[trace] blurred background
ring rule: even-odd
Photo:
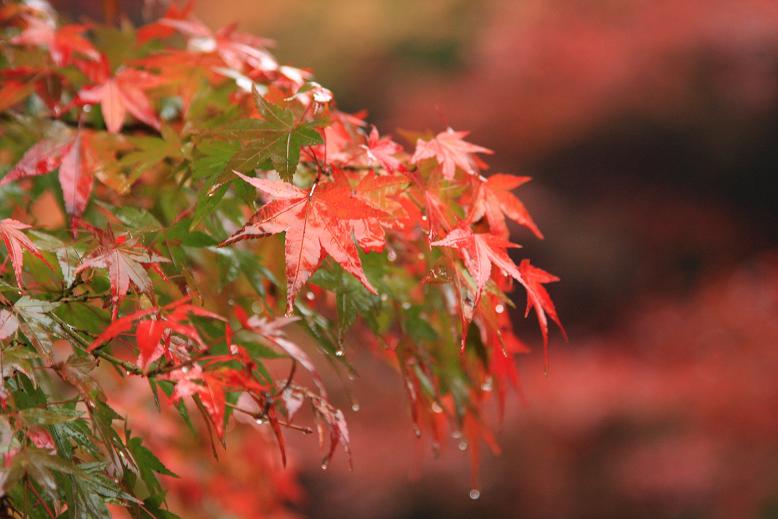
[[[343,392],[342,402],[350,408],[349,390],[359,397],[359,412],[348,413],[356,468],[349,473],[342,458],[324,473],[312,441],[295,441],[302,490],[293,508],[302,515],[317,518],[542,517],[619,518],[778,517],[778,254],[778,182],[770,180],[778,171],[778,3],[773,0],[211,0],[200,0],[194,12],[213,28],[237,21],[241,30],[276,39],[279,61],[312,69],[346,112],[367,109],[370,121],[387,133],[407,129],[470,129],[471,141],[496,150],[489,169],[535,177],[520,193],[547,238],[542,243],[516,228],[514,238],[539,265],[563,278],[552,290],[571,341],[553,340],[551,374],[544,378],[540,348],[519,361],[524,399],[514,398],[497,435],[505,452],[499,457],[483,457],[481,498],[468,499],[469,460],[454,440],[436,461],[427,443],[414,437],[399,378],[367,352],[355,356],[361,377]],[[53,2],[76,16],[104,16],[106,4],[137,18],[156,6],[148,2],[93,2],[81,0]],[[532,324],[523,325],[526,338],[540,344]],[[251,485],[234,479],[224,484]]]

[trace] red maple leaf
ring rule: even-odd
[[[134,240],[123,236],[115,237],[111,231],[103,231],[92,228],[92,232],[96,233],[100,245],[85,257],[74,273],[77,275],[87,268],[100,269],[107,269],[110,282],[113,308],[112,318],[116,319],[119,305],[122,299],[133,285],[140,291],[152,295],[153,286],[145,267],[153,268],[163,275],[157,263],[170,261],[163,257],[159,256]]]
[[[380,137],[377,129],[374,125],[367,139],[367,143],[363,147],[366,155],[367,161],[370,165],[381,165],[387,172],[392,173],[399,169],[401,162],[396,156],[404,149],[387,135]]]
[[[544,237],[524,205],[511,191],[530,181],[531,177],[509,175],[499,173],[491,175],[484,181],[480,181],[468,218],[469,221],[476,221],[485,216],[489,225],[491,232],[507,238],[510,234],[505,221],[506,216],[517,223],[528,228],[540,239]]]
[[[77,97],[77,104],[100,104],[107,129],[113,133],[118,133],[121,129],[128,112],[138,120],[158,130],[160,123],[152,105],[144,91],[159,86],[162,82],[160,78],[144,71],[130,68],[121,68],[111,77],[107,63],[103,58],[101,66],[97,67],[82,68],[92,80],[96,84],[82,88]]]
[[[235,173],[269,197],[270,201],[258,210],[246,225],[221,244],[223,246],[243,239],[263,237],[284,232],[287,285],[287,312],[291,313],[296,294],[318,267],[326,255],[330,256],[348,272],[355,276],[370,292],[376,293],[363,271],[357,248],[354,242],[355,222],[381,218],[385,213],[356,198],[348,185],[343,182],[323,182],[315,184],[309,192],[283,181],[247,177],[235,171]]]
[[[415,152],[410,161],[415,164],[422,160],[434,157],[442,168],[444,179],[453,180],[457,166],[470,175],[477,175],[479,170],[486,166],[474,153],[493,154],[492,150],[462,140],[470,133],[463,131],[455,131],[450,127],[446,131],[438,133],[435,137],[427,141],[418,138]]]
[[[473,306],[477,307],[484,287],[491,277],[493,265],[500,269],[503,274],[511,277],[523,285],[528,295],[527,315],[531,307],[535,311],[544,341],[544,351],[547,351],[548,337],[548,315],[564,332],[552,301],[542,284],[559,280],[554,276],[533,266],[525,259],[518,268],[507,252],[507,248],[516,248],[520,246],[501,237],[488,233],[473,233],[469,227],[457,227],[442,239],[431,243],[432,246],[443,246],[457,249],[476,284],[476,294]]]
[[[18,35],[11,39],[11,43],[22,45],[32,45],[42,47],[48,50],[54,63],[58,66],[63,66],[70,63],[74,52],[93,60],[100,60],[100,54],[82,34],[88,29],[89,25],[67,25],[57,28],[53,21],[39,18],[35,16],[24,16],[27,25],[24,30]]]
[[[8,252],[13,267],[18,286],[21,290],[22,282],[23,254],[25,248],[27,250],[51,267],[34,244],[22,231],[31,227],[31,226],[10,218],[0,219],[0,237],[3,241]]]
[[[89,346],[88,351],[92,351],[131,329],[133,324],[137,321],[136,338],[139,354],[136,364],[143,370],[147,370],[149,365],[163,356],[170,353],[173,334],[183,337],[202,350],[208,349],[195,327],[188,322],[190,314],[219,320],[225,322],[224,318],[212,312],[188,303],[191,297],[185,297],[161,308],[153,308],[137,311],[114,320]],[[231,332],[228,325],[226,333],[228,343],[230,342]],[[186,348],[181,351],[188,357],[188,352]],[[152,318],[140,320],[152,316]]]
[[[258,71],[274,71],[280,68],[271,54],[263,48],[272,45],[273,41],[236,31],[236,24],[229,25],[215,32],[200,21],[194,18],[184,19],[164,18],[157,23],[172,28],[187,36],[189,50],[207,53],[216,52],[227,66],[240,72],[245,64]]]
[[[523,259],[519,266],[519,270],[524,280],[523,284],[527,291],[528,300],[525,312],[526,317],[532,307],[535,311],[543,333],[544,343],[547,343],[547,330],[548,328],[546,316],[550,317],[557,325],[565,338],[566,333],[560,321],[554,304],[543,284],[559,281],[559,278],[543,270],[532,265],[528,259]]]
[[[385,244],[385,228],[402,229],[406,222],[407,214],[402,204],[397,200],[397,196],[410,181],[403,175],[378,175],[374,170],[364,175],[355,174],[350,176],[344,171],[333,168],[333,179],[344,186],[351,185],[350,178],[359,178],[350,193],[360,201],[374,208],[382,213],[380,217],[362,219],[352,222],[354,233],[360,247],[367,252],[381,252]]]
[[[42,140],[31,147],[14,167],[0,182],[1,186],[18,179],[46,174],[58,168],[59,180],[63,195],[66,211],[71,215],[80,216],[86,208],[93,186],[93,179],[96,161],[90,145],[90,134],[85,131],[79,131],[74,134],[67,132]]]

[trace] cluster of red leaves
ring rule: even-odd
[[[291,422],[304,402],[308,402],[323,445],[329,434],[325,467],[339,445],[349,452],[349,435],[343,412],[331,405],[310,357],[284,334],[282,327],[299,320],[322,351],[345,363],[344,339],[358,318],[405,379],[417,431],[428,422],[436,439],[449,427],[470,437],[475,468],[481,439],[498,450],[481,415],[485,380],[498,385],[501,405],[508,385],[517,383],[512,354],[528,350],[514,334],[507,312],[514,280],[527,292],[526,314],[534,310],[547,351],[549,319],[560,325],[556,310],[544,286],[558,279],[524,259],[517,265],[507,252],[520,246],[508,240],[507,218],[543,237],[524,206],[512,192],[529,178],[502,174],[485,177],[486,164],[479,156],[492,151],[466,141],[468,133],[454,130],[414,135],[413,151],[367,127],[362,116],[340,113],[330,91],[311,80],[310,72],[278,64],[266,48],[268,42],[227,28],[214,33],[175,4],[164,18],[134,33],[115,30],[112,38],[85,39],[90,26],[57,26],[52,12],[31,5],[16,4],[0,12],[14,35],[3,75],[16,78],[2,87],[9,120],[22,118],[27,98],[41,98],[32,111],[38,125],[0,185],[33,185],[50,172],[59,171],[59,191],[71,225],[39,246],[22,233],[29,227],[14,219],[1,220],[0,229],[20,288],[24,274],[24,248],[48,263],[55,282],[36,273],[36,297],[5,301],[3,336],[33,350],[65,381],[83,390],[88,374],[70,368],[76,361],[100,359],[163,390],[181,411],[190,399],[204,417],[212,438],[223,442],[229,418],[240,414],[268,424],[286,462],[283,428],[308,430]],[[278,305],[275,262],[259,255],[228,269],[218,259],[280,247],[277,238],[236,246],[243,240],[282,235],[286,304]],[[292,359],[292,372],[283,380],[274,380],[263,364],[279,353]],[[66,341],[77,352],[64,363],[48,364],[54,339]],[[38,67],[16,67],[17,54],[49,52]],[[294,379],[298,363],[310,373],[318,390],[309,390]],[[81,394],[89,409],[98,394],[90,390]],[[23,205],[9,198],[14,215],[25,215]],[[264,203],[256,210],[252,189],[256,188]],[[36,190],[14,194],[34,202]],[[250,283],[238,283],[234,271],[246,273]],[[42,252],[55,256],[59,271],[50,265]],[[77,304],[81,311],[56,311]],[[8,407],[22,398],[3,398]],[[69,506],[52,499],[55,510]],[[19,79],[28,87],[19,95]],[[297,296],[308,285],[305,301]],[[109,318],[99,313],[110,306]]]

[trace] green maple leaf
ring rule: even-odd
[[[323,141],[316,128],[321,125],[321,121],[302,122],[296,120],[295,114],[291,110],[268,102],[255,92],[256,102],[263,119],[252,119],[242,120],[223,130],[221,136],[241,143],[241,147],[228,163],[225,169],[225,174],[235,170],[242,172],[250,172],[268,161],[284,180],[291,181],[299,162],[301,147],[310,145],[321,144]]]

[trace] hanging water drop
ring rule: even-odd
[[[321,467],[322,470],[326,471],[328,467],[328,463],[329,462],[326,461],[322,462]]]
[[[481,390],[485,392],[489,392],[492,391],[493,387],[493,380],[491,376],[488,376],[481,385]]]
[[[360,404],[355,402],[355,403],[352,404],[352,411],[355,412],[359,412],[360,408]]]
[[[474,500],[478,500],[480,497],[480,491],[477,489],[474,488],[470,490],[469,495],[470,499]]]
[[[381,293],[380,299],[383,303],[384,302],[388,301],[389,297],[388,294],[384,294],[386,293],[382,294]]]
[[[345,355],[345,351],[343,349],[339,349],[335,351],[335,356],[341,358],[339,357],[343,357]]]
[[[258,425],[263,425],[265,422],[266,421],[262,418],[259,417],[255,419],[255,423]]]
[[[467,450],[468,446],[468,444],[466,440],[461,440],[458,445],[458,449],[461,451],[463,451]]]
[[[505,310],[505,308],[503,304],[497,304],[495,307],[495,312],[498,314],[502,314]]]
[[[393,250],[390,249],[387,254],[387,258],[389,262],[393,262],[397,260],[397,253]]]
[[[433,402],[431,405],[431,409],[433,413],[439,414],[443,412],[443,408],[437,403],[439,402]]]
[[[407,302],[403,302],[401,306],[403,308],[401,309],[407,310],[411,308],[411,303]]]
[[[312,301],[315,299],[315,295],[313,291],[307,291],[305,295],[306,299],[310,301]]]

